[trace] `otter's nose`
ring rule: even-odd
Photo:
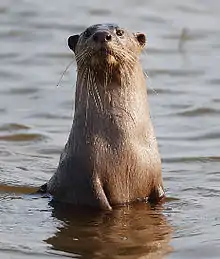
[[[110,33],[106,31],[98,31],[100,32],[96,32],[93,36],[93,40],[96,42],[104,43],[105,42],[111,41],[112,37]]]

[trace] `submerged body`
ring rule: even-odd
[[[90,27],[80,35],[71,36],[68,41],[69,47],[75,52],[77,64],[77,72],[75,111],[72,128],[67,142],[60,159],[59,165],[55,173],[46,185],[46,191],[52,194],[56,200],[77,205],[88,205],[104,209],[111,209],[114,205],[132,202],[140,199],[144,200],[159,201],[164,195],[161,168],[161,162],[153,127],[150,119],[145,79],[139,59],[140,53],[145,44],[145,37],[142,33],[133,34],[120,28],[113,24],[99,24]]]

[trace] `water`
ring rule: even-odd
[[[182,2],[173,0],[123,1],[84,1],[1,0],[0,9],[0,174],[0,258],[11,258],[87,258],[160,258],[165,255],[169,258],[219,258],[220,250],[220,205],[219,201],[220,193],[220,157],[219,153],[220,135],[219,117],[220,113],[219,67],[220,55],[220,2],[216,0],[186,0]],[[141,204],[127,208],[118,208],[112,214],[75,211],[50,204],[49,199],[30,194],[49,179],[57,165],[60,153],[66,140],[71,126],[76,71],[75,62],[69,70],[57,89],[56,85],[60,76],[72,59],[72,54],[66,46],[66,40],[69,35],[80,32],[89,25],[100,22],[116,22],[134,31],[142,31],[148,34],[148,45],[146,53],[141,56],[142,63],[149,76],[148,81],[149,98],[152,118],[155,128],[163,161],[163,176],[167,194],[170,198],[164,205],[153,208]]]

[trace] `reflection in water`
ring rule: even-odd
[[[58,228],[56,234],[45,241],[55,250],[73,254],[77,257],[82,255],[82,258],[138,258],[161,258],[172,250],[169,244],[171,237],[172,230],[162,212],[162,207],[152,208],[147,204],[139,203],[128,207],[120,207],[111,212],[79,211],[79,209],[70,208],[66,205],[57,204],[53,204],[53,209],[52,216],[62,222],[62,226]]]

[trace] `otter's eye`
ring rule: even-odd
[[[84,37],[87,38],[89,38],[91,35],[91,31],[87,29],[84,33]]]
[[[117,29],[116,32],[117,36],[123,36],[124,32],[123,30],[119,29]]]

